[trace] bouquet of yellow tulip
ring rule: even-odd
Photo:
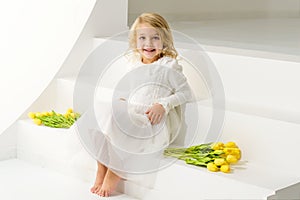
[[[186,148],[169,148],[165,149],[164,154],[166,156],[174,157],[184,161],[188,164],[205,167],[210,171],[214,172],[221,171],[228,174],[231,170],[229,165],[236,163],[240,160],[241,156],[241,151],[238,147],[235,142],[228,142],[226,143],[218,142],[216,143],[210,143],[193,146]]]
[[[53,110],[50,112],[41,112],[43,113],[38,112],[34,113],[35,112],[29,112],[28,115],[29,118],[33,119],[33,122],[38,125],[42,125],[42,124],[49,127],[58,128],[70,128],[74,123],[80,116],[80,114],[75,112],[74,113],[72,108],[69,108],[65,114],[62,114],[58,113]]]

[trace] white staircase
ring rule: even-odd
[[[220,141],[226,141],[233,140],[237,142],[242,150],[242,160],[240,164],[236,165],[232,174],[212,173],[205,169],[186,165],[180,161],[156,173],[144,176],[144,180],[152,180],[152,184],[145,186],[142,182],[124,181],[118,186],[118,191],[140,199],[181,199],[185,198],[194,199],[265,199],[279,189],[298,182],[300,174],[297,170],[297,165],[288,166],[286,160],[295,160],[295,154],[290,152],[297,152],[297,140],[293,139],[285,143],[282,138],[284,132],[284,137],[291,138],[299,138],[300,125],[282,120],[268,118],[260,115],[264,112],[254,114],[247,110],[238,109],[232,102],[226,113],[224,128]],[[16,123],[17,133],[16,155],[18,159],[53,170],[88,183],[93,184],[96,167],[95,161],[80,144],[75,127],[68,129],[55,129],[35,125],[25,116]],[[62,112],[73,104],[73,90],[76,78],[69,76],[65,78],[59,77],[51,84],[45,94],[38,100],[45,103],[33,105],[31,109],[35,111],[40,110],[54,109]],[[203,114],[209,107],[203,104],[199,108],[199,112],[203,115],[200,121],[205,121],[207,116]],[[95,38],[95,46],[106,40]],[[193,143],[199,143],[204,139],[200,137]],[[212,52],[211,56],[218,56]],[[47,98],[49,94],[53,98]],[[274,157],[274,151],[278,157]]]
[[[295,56],[291,59],[286,55],[268,57],[268,52],[264,52],[263,59],[259,51],[249,51],[237,48],[228,48],[220,46],[203,46],[208,50],[208,54],[214,63],[223,81],[226,98],[226,112],[223,130],[220,136],[219,141],[235,141],[242,150],[242,159],[240,164],[234,166],[233,173],[227,174],[209,172],[205,169],[187,165],[179,161],[155,173],[141,176],[141,181],[121,181],[116,194],[111,199],[127,200],[136,198],[149,200],[158,199],[165,200],[198,199],[234,199],[238,200],[249,199],[275,199],[286,198],[284,191],[292,197],[291,192],[296,190],[279,190],[297,183],[300,179],[298,152],[298,142],[300,138],[300,113],[298,87],[300,83],[298,76],[300,69],[300,64]],[[0,198],[9,200],[30,199],[40,199],[44,194],[46,199],[102,199],[89,193],[89,187],[93,184],[96,170],[96,162],[87,152],[80,143],[75,126],[68,129],[56,129],[35,125],[25,115],[30,111],[44,111],[53,110],[63,112],[68,108],[73,106],[73,92],[77,74],[81,65],[89,53],[97,46],[105,41],[104,37],[95,39],[96,33],[91,31],[98,15],[94,13],[87,24],[85,29],[57,75],[41,95],[23,114],[19,119],[0,136]],[[202,143],[205,139],[201,131],[205,132],[209,127],[211,108],[204,103],[199,103],[199,117],[203,126],[193,144]],[[100,36],[110,36],[106,29]],[[146,186],[144,182],[151,183]],[[100,28],[97,32],[102,33]]]

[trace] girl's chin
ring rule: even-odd
[[[157,60],[158,58],[158,56],[157,55],[152,57],[146,56],[143,55],[142,57],[142,61],[145,63],[151,63]]]
[[[153,53],[144,53],[143,51],[142,56],[148,59],[152,59],[159,56],[157,55],[159,54]]]
[[[159,56],[155,55],[147,55],[143,54],[143,57],[147,59],[154,59]]]

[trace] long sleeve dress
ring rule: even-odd
[[[124,168],[125,159],[129,160],[127,154],[141,155],[152,154],[158,152],[167,147],[176,137],[183,123],[183,115],[181,107],[183,105],[192,99],[191,91],[186,79],[182,72],[182,66],[178,64],[178,60],[165,56],[150,64],[144,64],[138,59],[132,59],[128,61],[127,73],[119,80],[114,89],[111,104],[103,103],[98,103],[95,107],[96,117],[101,131],[110,145],[110,149],[114,152],[125,152],[124,156],[118,153],[114,156],[110,153],[111,158],[109,162],[113,165],[120,165]],[[166,112],[164,117],[160,123],[152,126],[145,112],[147,109],[156,103],[162,104]],[[98,154],[100,157],[104,155],[103,152]],[[100,162],[104,158],[99,158]],[[104,162],[108,162],[106,159]]]

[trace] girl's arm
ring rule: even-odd
[[[170,86],[173,90],[171,95],[170,96],[159,99],[157,103],[161,104],[165,109],[166,113],[168,113],[170,109],[172,109],[175,107],[190,101],[192,100],[192,93],[190,87],[187,82],[186,77],[183,75],[182,70],[182,66],[178,64],[176,60],[175,59],[172,63],[171,68],[168,72],[166,78],[168,78]]]
[[[187,82],[186,78],[183,74],[181,65],[178,64],[176,60],[173,59],[170,64],[171,67],[168,70],[165,78],[168,80],[169,86],[172,91],[171,95],[163,98],[157,99],[159,100],[152,105],[146,112],[147,115],[152,125],[153,124],[159,124],[164,115],[168,113],[169,111],[175,107],[185,103],[192,100],[192,95],[191,90]]]

